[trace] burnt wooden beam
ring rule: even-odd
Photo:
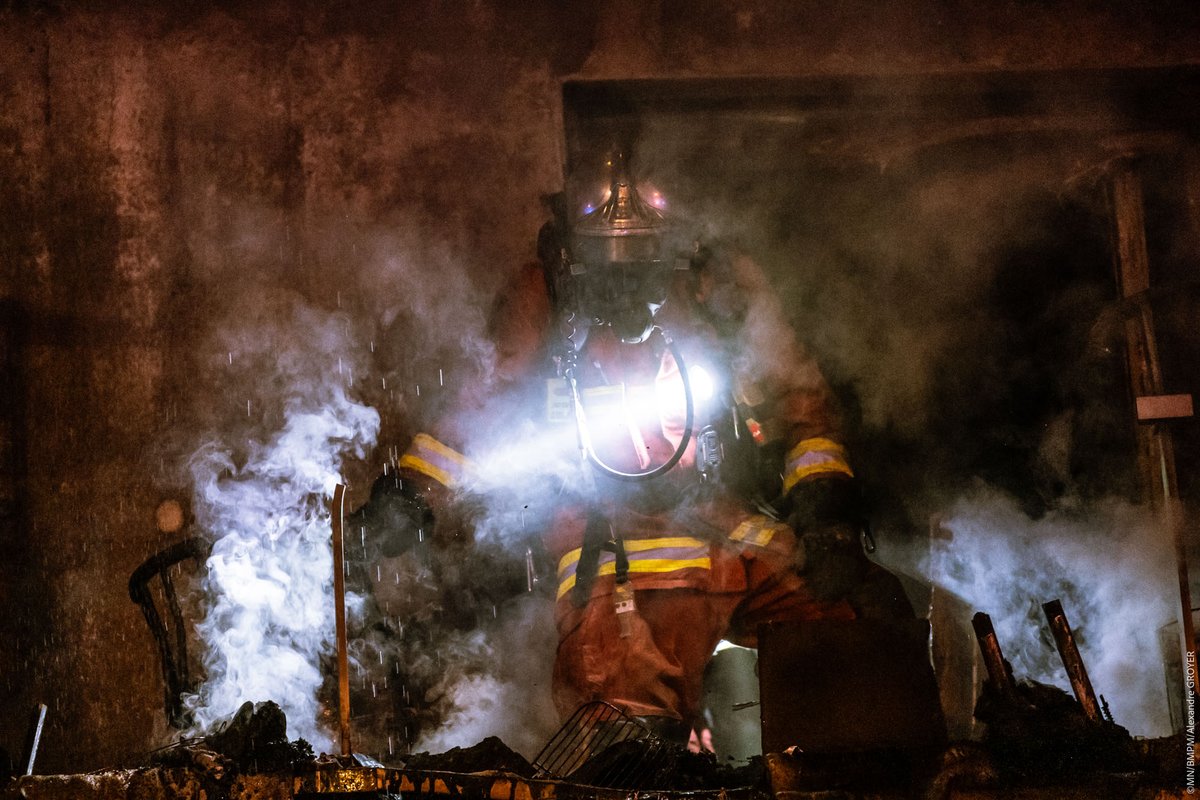
[[[1056,600],[1043,604],[1043,608],[1074,693],[1088,719],[1094,722],[1102,722],[1104,718],[1068,621],[1060,601]]]
[[[978,612],[973,616],[972,623],[988,675],[989,684],[1003,696],[1010,697],[1016,692],[1011,671],[1003,656],[999,642],[989,615],[983,612]]]

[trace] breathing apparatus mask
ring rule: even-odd
[[[655,316],[666,301],[674,260],[669,241],[669,222],[661,210],[642,198],[630,176],[623,153],[615,153],[609,160],[611,170],[609,191],[601,204],[587,213],[572,226],[555,293],[562,319],[574,327],[572,341],[581,348],[588,328],[608,326],[622,343],[635,344],[647,341],[654,329]]]
[[[680,460],[692,436],[694,406],[687,371],[678,350],[667,333],[656,326],[654,317],[666,302],[675,263],[668,220],[661,210],[643,199],[630,176],[624,155],[618,152],[609,157],[610,183],[608,194],[599,206],[590,210],[572,226],[564,244],[552,258],[547,274],[566,345],[559,356],[559,370],[570,386],[583,456],[601,473],[620,480],[643,480],[665,473]],[[577,386],[576,360],[592,328],[609,327],[622,344],[641,345],[657,333],[677,363],[683,381],[686,404],[684,435],[673,456],[660,466],[637,473],[624,473],[602,462],[590,441],[589,426]],[[565,228],[560,215],[559,229]]]

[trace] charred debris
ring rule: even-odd
[[[556,797],[649,796],[712,796],[738,800],[798,800],[805,797],[950,798],[966,792],[975,797],[1009,796],[1012,791],[1035,792],[1031,796],[1119,798],[1163,795],[1183,779],[1184,737],[1137,741],[1108,714],[1105,698],[1095,695],[1061,604],[1055,601],[1043,606],[1075,696],[1053,686],[1015,678],[987,614],[976,613],[973,624],[987,674],[974,714],[987,727],[980,741],[952,743],[937,750],[889,747],[844,752],[792,749],[755,758],[740,766],[719,763],[715,755],[666,742],[610,706],[598,703],[577,712],[531,762],[496,737],[440,753],[419,752],[401,755],[387,766],[361,754],[317,755],[305,740],[288,741],[285,713],[273,702],[247,702],[206,736],[183,739],[148,756],[146,763],[125,774],[125,796],[133,796],[134,774],[149,771],[172,776],[155,778],[161,789],[152,796],[225,798],[246,797],[248,775],[287,789],[289,796],[397,796],[405,794],[494,797],[492,779],[528,787],[531,797],[540,797],[536,784],[554,782]],[[83,797],[76,786],[50,784],[56,776],[17,776],[9,769],[0,797]],[[367,782],[311,776],[321,775],[373,775]],[[200,794],[174,792],[181,779]]]

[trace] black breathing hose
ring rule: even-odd
[[[665,333],[658,330],[679,371],[683,385],[685,400],[685,418],[683,435],[679,444],[670,458],[661,465],[642,472],[625,472],[614,468],[604,463],[594,449],[588,430],[586,417],[575,378],[573,374],[568,374],[568,381],[571,389],[577,424],[581,440],[582,449],[588,461],[601,473],[611,478],[624,481],[638,481],[652,479],[666,473],[680,461],[693,435],[694,419],[694,404],[690,381],[686,366],[676,345]]]

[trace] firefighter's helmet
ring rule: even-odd
[[[669,275],[673,262],[669,240],[670,224],[665,214],[641,196],[631,176],[624,152],[616,151],[609,157],[610,181],[609,193],[602,203],[577,221],[572,230],[570,273],[576,310],[586,325],[610,325],[623,342],[642,342],[651,332],[655,315],[666,299]]]

